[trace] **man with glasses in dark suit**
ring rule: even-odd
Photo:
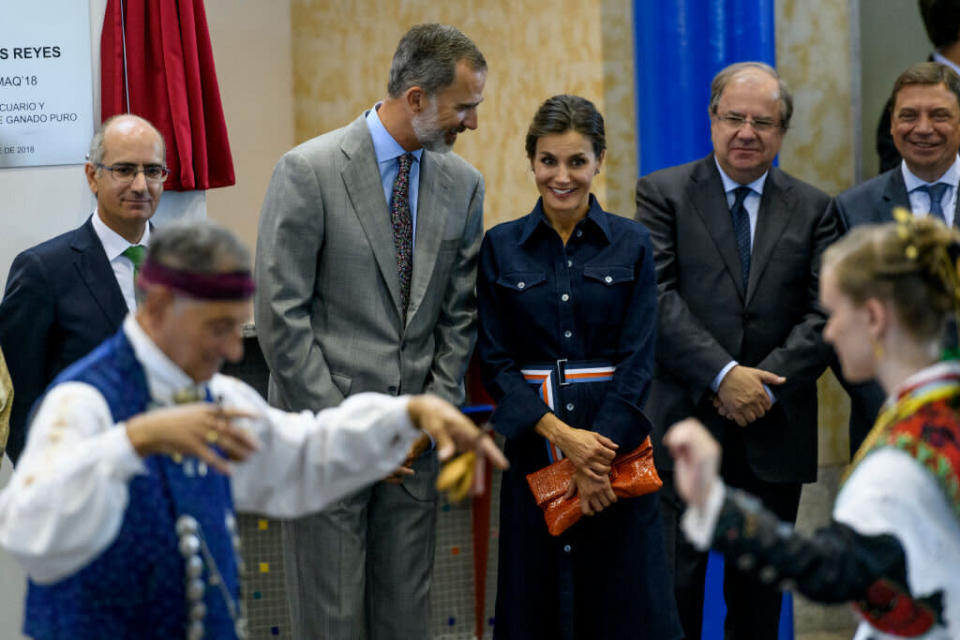
[[[723,481],[757,495],[782,521],[795,522],[802,483],[817,480],[817,379],[829,362],[830,350],[820,338],[826,318],[817,304],[820,253],[838,236],[828,195],[772,166],[792,116],[792,96],[774,69],[763,63],[747,62],[728,66],[714,77],[709,108],[713,153],[700,160],[655,172],[637,181],[637,218],[652,231],[659,293],[657,363],[647,408],[654,425],[656,462],[665,483],[661,495],[669,564],[674,568],[678,607],[687,640],[700,638],[707,554],[696,551],[677,530],[683,506],[672,484],[672,460],[660,444],[664,432],[673,422],[695,415],[723,445]],[[726,566],[727,639],[776,639],[781,597],[776,587],[756,581],[733,566]]]
[[[31,407],[56,375],[119,330],[127,313],[136,308],[133,277],[149,243],[150,219],[156,210],[168,172],[165,163],[165,145],[162,136],[152,124],[136,115],[124,114],[109,118],[93,137],[85,169],[88,184],[97,201],[96,209],[82,226],[21,252],[12,263],[0,309],[0,347],[4,352],[15,389],[7,453],[15,464],[25,445]]]

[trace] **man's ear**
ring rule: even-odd
[[[158,284],[145,284],[138,293],[141,299],[139,310],[153,322],[158,323],[162,321],[165,315],[175,302],[175,297],[173,291],[169,287]]]
[[[96,178],[96,174],[99,169],[88,161],[85,165],[85,173],[88,183],[88,185],[92,193],[96,195],[98,192],[98,184]]]
[[[415,114],[419,114],[422,110],[426,108],[426,96],[421,87],[415,85],[407,89],[404,93],[403,98],[408,108]]]

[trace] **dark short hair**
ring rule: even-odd
[[[582,97],[564,94],[554,96],[548,99],[538,108],[528,129],[525,145],[528,158],[532,160],[536,152],[537,140],[544,135],[564,133],[571,130],[576,131],[591,141],[594,153],[598,158],[605,149],[605,134],[604,119],[592,102]]]
[[[919,0],[918,4],[920,12],[929,40],[937,49],[955,43],[960,35],[960,2],[956,0]]]
[[[91,141],[87,159],[91,164],[96,165],[102,163],[106,150],[104,140],[105,135],[109,128],[117,121],[121,119],[134,119],[139,121],[148,127],[156,134],[160,141],[161,145],[161,157],[165,158],[165,142],[163,136],[160,132],[151,122],[140,116],[128,113],[114,115],[108,118],[102,124],[100,128],[94,135]]]
[[[234,233],[218,224],[206,219],[192,219],[190,220],[179,220],[166,224],[152,233],[147,254],[147,260],[172,268],[197,273],[211,274],[250,270],[251,261],[249,251]]]
[[[960,76],[952,69],[946,65],[934,62],[922,62],[911,66],[901,73],[895,82],[889,102],[891,113],[895,106],[897,96],[901,89],[907,86],[922,85],[935,85],[944,84],[955,96],[960,106]]]
[[[788,130],[793,112],[793,101],[792,94],[786,84],[773,67],[765,63],[757,61],[748,61],[729,65],[715,75],[711,84],[711,95],[708,109],[711,116],[716,115],[719,101],[726,86],[732,80],[740,73],[749,69],[757,69],[767,74],[777,81],[780,106],[780,126],[783,131]]]
[[[455,27],[439,24],[421,24],[413,27],[402,37],[395,52],[391,65],[387,90],[390,97],[398,98],[410,87],[419,86],[427,96],[432,96],[453,83],[458,61],[465,60],[473,70],[487,70],[486,60],[475,44],[465,35]]]

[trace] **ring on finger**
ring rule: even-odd
[[[206,434],[206,439],[208,443],[213,444],[217,442],[219,438],[219,432],[214,429],[210,429]]]

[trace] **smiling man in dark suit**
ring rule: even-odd
[[[792,115],[792,98],[773,68],[761,63],[748,62],[729,66],[714,77],[709,108],[713,153],[701,160],[655,172],[637,181],[637,218],[649,228],[653,239],[659,294],[657,364],[647,409],[655,426],[657,464],[664,481],[662,499],[667,546],[674,567],[679,611],[687,639],[700,638],[706,554],[697,552],[677,531],[683,508],[671,481],[672,460],[659,443],[664,431],[674,422],[693,415],[705,423],[724,448],[723,473],[725,482],[759,496],[783,521],[795,522],[802,483],[817,480],[817,379],[828,363],[830,351],[820,337],[826,319],[817,304],[820,253],[838,236],[829,196],[772,166]],[[725,579],[727,638],[776,638],[781,596],[773,586],[757,582],[728,566]]]
[[[902,207],[912,211],[915,216],[933,215],[951,226],[960,227],[958,211],[958,185],[960,179],[960,76],[949,66],[934,62],[913,64],[896,79],[890,100],[891,108],[890,132],[893,142],[902,159],[895,167],[838,195],[834,203],[843,232],[861,224],[890,222],[894,207]],[[852,455],[863,441],[872,425],[885,396],[878,384],[871,382],[848,386],[851,402],[850,443]]]
[[[97,208],[82,226],[21,252],[12,263],[0,309],[0,346],[5,354],[15,390],[7,453],[15,463],[25,445],[29,414],[34,403],[58,373],[118,331],[128,311],[134,309],[134,261],[142,260],[150,231],[148,222],[157,208],[167,174],[164,139],[152,124],[137,116],[126,114],[109,118],[93,138],[85,171],[88,183],[97,200]]]

